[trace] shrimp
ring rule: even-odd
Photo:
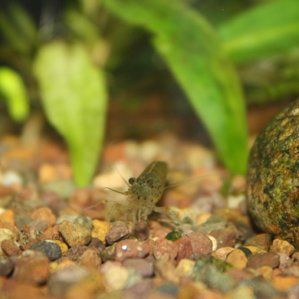
[[[149,215],[154,211],[159,210],[156,205],[162,196],[165,190],[168,167],[166,163],[162,161],[154,161],[148,165],[140,175],[136,178],[131,177],[128,181],[129,187],[127,191],[123,192],[111,189],[113,191],[121,194],[127,196],[126,200],[122,202],[108,201],[106,207],[106,214],[108,219],[113,220],[120,220],[131,221],[135,223],[146,221]]]

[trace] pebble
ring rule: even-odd
[[[55,225],[48,227],[44,230],[41,233],[38,237],[39,240],[60,240],[61,238],[61,236],[59,232],[58,226],[56,223]],[[42,221],[40,221],[41,224],[45,223]]]
[[[12,273],[14,268],[14,264],[12,260],[9,258],[4,256],[0,256],[0,276],[8,276]]]
[[[92,231],[92,237],[95,238],[99,239],[100,241],[105,242],[107,233],[108,233],[110,229],[110,225],[108,222],[95,219],[95,220],[92,221],[93,226]]]
[[[53,213],[51,209],[47,207],[42,207],[37,209],[32,212],[31,217],[33,220],[37,220],[42,221],[46,224],[48,228],[56,223],[56,217]]]
[[[228,293],[226,298],[229,299],[241,299],[239,298],[246,299],[256,299],[256,297],[254,293],[253,289],[248,286],[241,286]]]
[[[272,279],[273,273],[273,269],[269,266],[262,266],[255,269],[261,274],[263,278],[269,281]]]
[[[5,240],[1,242],[1,248],[4,253],[8,256],[15,256],[20,254],[21,252],[21,250],[16,242],[12,240]]]
[[[0,298],[19,299],[23,299],[24,297],[32,299],[51,299],[51,297],[45,294],[42,289],[38,287],[27,283],[14,280],[9,280],[7,281],[6,281],[4,286],[3,289],[3,295],[6,297],[2,297]]]
[[[56,243],[60,248],[62,254],[66,253],[68,251],[68,247],[67,244],[60,240],[52,240],[52,242]]]
[[[125,298],[144,298],[146,293],[146,298],[148,298],[148,296],[152,288],[152,284],[150,279],[144,279],[140,281],[139,281],[130,287],[128,287],[125,291],[124,299]]]
[[[58,296],[63,296],[66,292],[73,284],[77,284],[80,280],[87,276],[88,274],[87,270],[82,267],[81,267],[77,265],[73,264],[59,269],[52,274],[48,282],[48,286],[50,294]]]
[[[109,260],[113,260],[115,259],[116,251],[116,246],[115,246],[116,244],[115,243],[110,246],[106,247],[101,253],[101,257],[103,262],[105,262]]]
[[[153,243],[153,254],[156,259],[158,259],[162,257],[162,256],[167,257],[171,260],[175,260],[176,257],[178,253],[178,248],[177,243],[174,242],[166,239],[165,238],[159,239]]]
[[[190,237],[186,236],[184,236],[178,239],[179,240],[173,241],[176,243],[177,247],[177,251],[176,260],[178,260],[178,261],[185,258],[191,257],[193,253],[193,249],[194,245],[192,247],[192,242]],[[193,242],[194,244],[194,239]]]
[[[47,256],[50,261],[53,261],[60,258],[62,254],[62,252],[60,246],[54,242],[50,240],[44,240],[46,241],[41,241],[32,245],[30,249],[42,252],[43,253]]]
[[[92,271],[94,272],[90,272],[84,277],[76,283],[72,284],[66,291],[65,296],[68,299],[90,299],[95,298],[95,294],[101,294],[103,293],[104,285],[103,276],[99,273]]]
[[[108,245],[110,245],[117,241],[118,241],[124,238],[129,235],[129,230],[127,226],[124,222],[118,221],[113,223],[111,228],[106,236],[106,241]]]
[[[13,185],[21,186],[23,184],[23,180],[21,176],[16,172],[12,171],[7,171],[2,175],[1,180],[1,184],[3,184],[5,186],[15,186]]]
[[[107,261],[109,262],[105,263],[101,269],[102,273],[103,273],[105,282],[105,286],[108,291],[119,290],[123,289],[127,284],[129,276],[129,273],[127,269],[120,264],[116,262]]]
[[[25,281],[35,285],[39,285],[44,283],[48,280],[49,276],[49,262],[47,257],[42,253],[38,251],[26,250],[21,255],[16,258],[15,263],[15,270],[12,277],[21,281]]]
[[[262,233],[253,236],[247,239],[245,243],[245,246],[253,246],[261,249],[265,251],[268,251],[270,247],[272,238],[270,234],[266,233]]]
[[[128,258],[142,258],[147,256],[150,252],[151,248],[148,242],[144,241],[139,241],[136,239],[129,239],[125,240],[122,240],[116,243],[115,250],[115,259],[118,261],[122,261]]]
[[[199,232],[193,232],[187,235],[190,239],[192,248],[192,257],[195,259],[205,255],[209,255],[212,252],[213,248],[213,243],[210,238],[206,234]]]
[[[181,259],[178,264],[176,268],[176,272],[179,277],[189,276],[192,272],[193,266],[194,268],[195,261],[188,259]]]
[[[17,241],[16,240],[17,236],[16,236],[15,232],[14,232],[11,230],[7,228],[0,228],[0,244],[5,240]],[[1,246],[0,247],[0,256],[3,252]]]
[[[0,221],[8,223],[13,226],[15,225],[15,214],[13,210],[9,209],[3,209],[3,211],[0,207]],[[1,199],[1,195],[0,197]]]
[[[289,268],[290,268],[293,262],[292,258],[287,254],[285,253],[280,253],[278,254],[279,256],[279,268],[283,271],[284,271]]]
[[[242,250],[238,249],[234,249],[227,255],[226,262],[230,263],[232,265],[236,268],[241,270],[245,268],[247,264],[248,260],[246,255]]]
[[[211,240],[212,244],[212,249],[213,253],[217,248],[218,246],[218,242],[216,238],[210,235],[208,235],[208,238]]]
[[[217,241],[218,243],[218,247],[232,247],[235,245],[236,241],[237,234],[235,229],[233,227],[229,226],[229,227],[221,229],[214,230],[209,233],[209,235],[213,236]]]
[[[101,258],[98,253],[98,250],[95,248],[89,248],[83,252],[79,259],[79,264],[84,267],[97,270],[101,264]]]
[[[212,253],[212,256],[218,259],[225,261],[229,253],[230,253],[235,249],[232,247],[222,247],[216,250],[216,251]]]
[[[133,269],[135,271],[140,275],[143,277],[152,277],[154,274],[154,268],[153,261],[145,260],[147,259],[135,258],[130,258],[132,259],[127,259],[123,262],[123,266],[129,269]]]
[[[96,248],[100,254],[103,250],[104,250],[105,246],[103,242],[97,238],[92,238],[91,241],[88,246],[91,248]]]
[[[247,245],[248,246],[243,246],[243,248],[247,248],[253,255],[258,254],[264,253],[268,252],[263,249],[259,247]]]
[[[251,268],[258,268],[264,266],[268,266],[272,268],[275,268],[279,266],[279,257],[277,254],[270,252],[265,253],[252,255],[251,255],[248,260],[248,267]]]
[[[289,256],[291,256],[295,251],[295,247],[287,241],[286,240],[278,239],[274,239],[270,248],[270,251],[273,252],[281,254],[285,254]]]
[[[91,234],[92,224],[90,218],[84,217],[77,217],[74,222],[66,221],[64,221],[58,225],[59,230],[67,244],[71,247],[74,247],[80,245],[84,245],[88,244],[91,240]]]
[[[273,276],[272,282],[275,288],[280,291],[287,291],[293,287],[294,287],[299,285],[299,278],[294,276],[283,276],[279,275],[277,276]]]

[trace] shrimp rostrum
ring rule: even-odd
[[[147,220],[148,216],[154,211],[159,209],[155,206],[162,196],[165,189],[167,173],[167,164],[162,161],[154,161],[146,167],[142,173],[136,178],[129,178],[128,183],[129,187],[127,191],[123,192],[111,189],[111,190],[126,196],[126,199],[122,201],[107,201],[106,214],[109,220],[120,220],[131,221],[135,223]]]

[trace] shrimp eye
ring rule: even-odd
[[[130,178],[129,178],[128,182],[131,186],[132,185],[136,182],[136,178],[132,177]]]

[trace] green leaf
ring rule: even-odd
[[[26,86],[25,86],[21,77],[18,73],[9,68],[3,67],[0,70],[0,94],[3,96],[7,103],[9,112],[11,117],[16,121],[21,121],[25,119],[28,115],[29,109],[29,102],[28,95],[26,90]]]
[[[217,36],[213,29],[203,17],[184,5],[182,1],[162,0],[145,0],[141,2],[136,0],[107,0],[103,2],[111,11],[128,22],[142,26],[153,34],[153,45],[165,60],[176,79],[187,95],[196,112],[208,129],[222,159],[233,173],[244,173],[246,168],[247,154],[247,133],[245,115],[244,102],[239,81],[234,68],[227,57]]]
[[[231,58],[236,62],[246,62],[251,60],[265,57],[274,54],[279,53],[291,48],[299,45],[299,4],[297,0],[275,0],[252,8],[237,16],[219,27],[219,33],[223,40],[225,49]]]
[[[7,11],[0,11],[0,30],[8,43],[13,49],[22,53],[28,54],[36,43],[38,35],[37,30],[35,26],[33,21],[28,13],[19,5],[13,3],[8,6]]]
[[[94,66],[89,55],[81,44],[70,45],[57,41],[46,45],[41,48],[35,62],[35,71],[40,87],[42,99],[47,116],[49,120],[65,139],[70,151],[70,156],[76,183],[81,186],[88,185],[96,167],[102,144],[105,122],[107,94],[106,93],[106,85],[103,72]]]

